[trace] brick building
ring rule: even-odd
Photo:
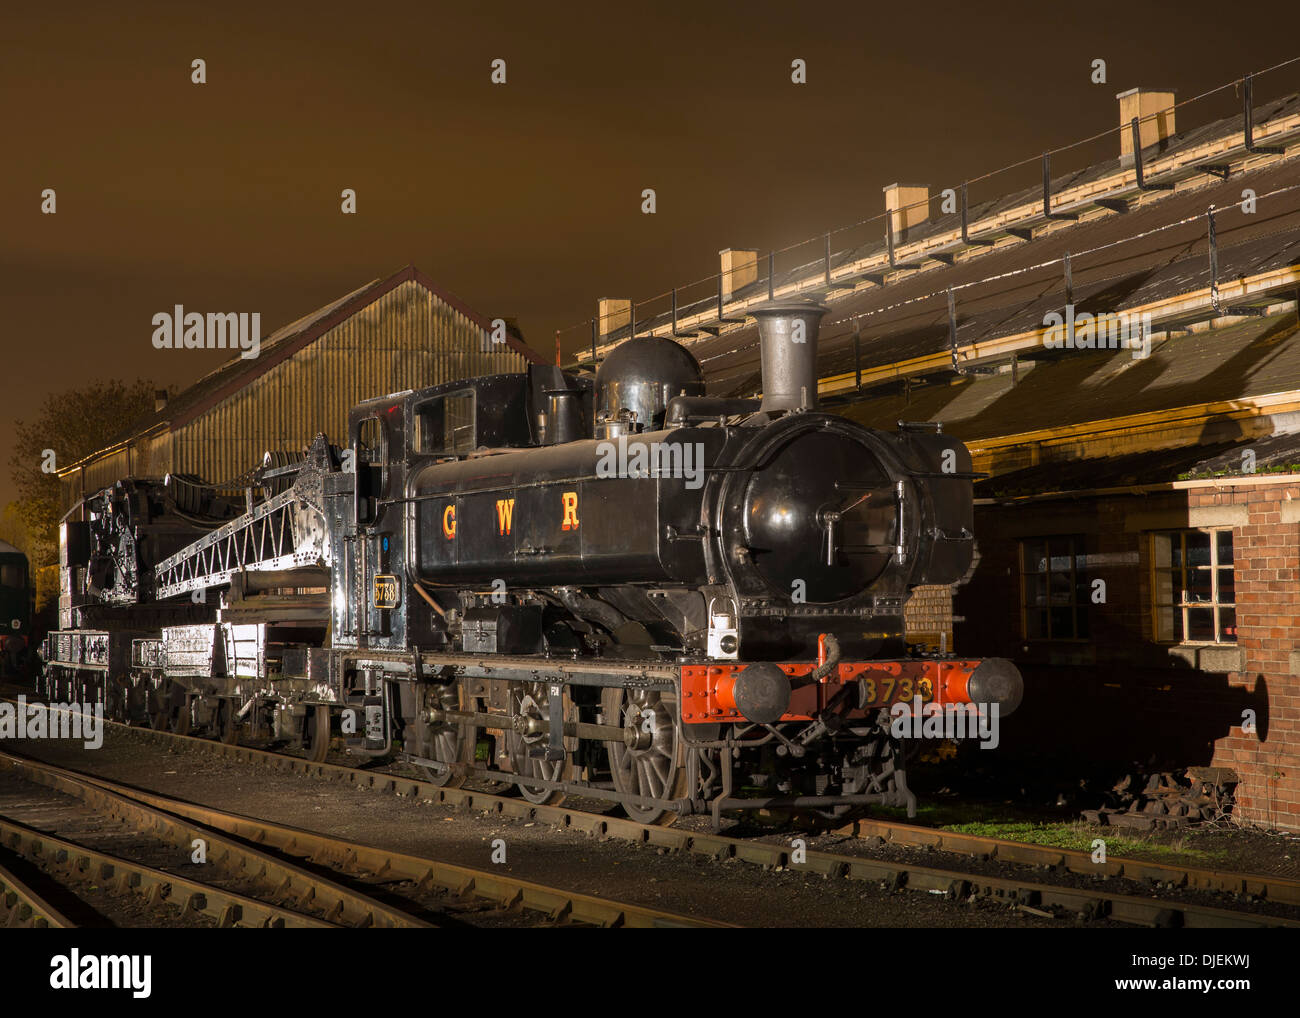
[[[1271,826],[1300,827],[1300,626],[1295,607],[1300,601],[1300,467],[1300,442],[1294,438],[1262,448],[1255,474],[1232,473],[1250,445],[1192,463],[1194,455],[1132,455],[1090,464],[1098,484],[1092,489],[1018,494],[1027,477],[1010,489],[995,478],[984,483],[976,520],[982,561],[956,599],[958,644],[1014,658],[1026,676],[1024,711],[1005,727],[1008,751],[1045,749],[1065,767],[1080,760],[1157,768],[1200,765],[1232,768],[1242,780],[1237,807],[1243,819]]]

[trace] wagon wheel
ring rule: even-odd
[[[149,725],[154,730],[167,730],[168,713],[166,707],[166,679],[157,686],[152,686],[145,691],[145,709]]]
[[[48,703],[52,698],[51,693],[53,682],[52,677],[53,667],[47,664],[37,672],[34,683],[34,692],[39,699]]]
[[[138,727],[151,725],[150,707],[150,696],[147,686],[148,680],[140,677],[132,677],[125,692],[127,723],[132,726]]]
[[[676,719],[677,709],[675,694],[653,690],[609,688],[602,693],[603,724],[620,725],[635,732],[635,738],[606,742],[612,778],[617,791],[624,795],[637,795],[663,801],[685,797],[686,777]],[[671,825],[678,815],[664,808],[623,803],[623,808],[632,819],[645,824]]]
[[[130,690],[129,678],[121,675],[109,677],[106,682],[104,692],[106,717],[110,720],[125,724],[130,724],[129,700]]]
[[[189,698],[182,694],[178,703],[169,709],[169,730],[178,735],[189,735],[191,728],[192,722]]]
[[[237,745],[240,740],[240,733],[241,725],[237,717],[236,702],[230,699],[222,698],[218,706],[215,727],[221,742],[228,745]]]
[[[331,742],[331,716],[328,704],[311,705],[304,723],[304,737],[303,742],[309,761],[320,763],[325,761],[329,751]]]
[[[576,737],[563,738],[565,757],[560,760],[549,760],[533,753],[548,750],[550,743],[549,732],[529,736],[511,728],[506,735],[509,754],[513,772],[520,776],[541,778],[550,781],[568,781],[573,775],[573,760],[578,741]],[[538,681],[510,684],[510,713],[521,720],[550,721],[549,683]],[[564,800],[565,792],[545,787],[522,785],[517,786],[523,798],[536,804],[555,804]],[[566,686],[562,695],[562,721],[576,721],[576,711]]]
[[[188,734],[191,726],[190,704],[185,687],[171,680],[164,680],[164,686],[154,694],[154,707],[151,713],[151,726],[156,730],[165,730],[180,735]]]
[[[69,702],[68,690],[70,689],[70,680],[64,670],[60,668],[53,676],[50,686],[48,699],[48,703]]]

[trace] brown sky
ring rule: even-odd
[[[185,386],[225,357],[216,351],[154,351],[151,316],[180,302],[195,311],[261,311],[264,333],[410,261],[487,316],[515,316],[532,345],[551,355],[555,329],[587,319],[598,296],[646,297],[716,272],[719,247],[779,247],[880,212],[882,186],[898,179],[942,187],[1114,125],[1117,91],[1136,85],[1173,86],[1182,98],[1300,53],[1294,4],[1109,5],[914,3],[877,11],[870,3],[763,2],[697,3],[429,3],[253,5],[77,4],[7,9],[0,24],[0,336],[10,385],[0,410],[0,503],[12,497],[7,468],[12,420],[32,416],[47,393],[109,376]],[[1261,99],[1300,87],[1294,71],[1283,84],[1258,86]],[[358,191],[358,215],[338,211],[343,187]],[[57,189],[58,214],[40,215],[40,192]],[[508,84],[490,84],[490,62],[507,60]],[[790,62],[807,60],[808,85],[790,83]],[[639,212],[644,187],[658,191],[657,215]],[[207,61],[208,84],[190,84],[191,60]],[[1107,60],[1107,84],[1090,82],[1090,62]]]

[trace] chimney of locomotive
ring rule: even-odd
[[[761,412],[787,411],[801,409],[815,409],[817,405],[817,346],[820,321],[829,309],[819,303],[803,300],[783,300],[766,302],[746,310],[757,320],[760,342],[762,381]]]

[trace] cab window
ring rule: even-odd
[[[376,518],[378,501],[381,495],[385,478],[386,456],[386,444],[382,424],[378,417],[369,417],[357,423],[353,441],[354,464],[356,475],[357,524],[364,525],[372,523]]]
[[[475,447],[474,390],[463,390],[427,400],[415,407],[413,449],[420,454],[451,456],[470,454]]]

